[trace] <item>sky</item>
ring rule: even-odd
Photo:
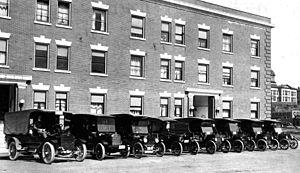
[[[248,12],[261,15],[263,16],[270,17],[273,25],[275,25],[271,32],[271,48],[272,68],[276,75],[275,80],[278,84],[288,84],[294,87],[300,87],[300,20],[300,0],[203,0],[205,1]]]

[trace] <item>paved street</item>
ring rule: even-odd
[[[19,159],[16,161],[11,161],[4,157],[0,157],[0,173],[17,172],[21,172],[23,173],[28,172],[32,173],[37,172],[103,172],[107,173],[111,172],[113,173],[117,172],[130,173],[138,172],[141,173],[156,172],[160,173],[175,172],[224,172],[228,173],[237,172],[299,172],[300,168],[300,149],[295,150],[289,150],[285,151],[281,150],[277,151],[256,152],[228,153],[227,154],[219,153],[212,155],[201,153],[195,156],[187,154],[177,157],[167,155],[161,158],[150,156],[140,159],[131,158],[126,159],[116,158],[109,158],[102,161],[98,161],[88,158],[83,162],[77,163],[79,162],[62,159],[57,160],[50,165],[43,164],[34,159],[27,157]]]

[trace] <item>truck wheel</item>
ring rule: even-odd
[[[252,151],[250,152],[254,151],[256,144],[254,140],[250,140],[248,141],[247,142],[246,148],[248,151]]]
[[[264,151],[267,149],[267,145],[268,146],[266,141],[262,139],[259,139],[257,142],[257,147],[260,151]]]
[[[77,154],[75,157],[75,160],[79,162],[83,161],[86,157],[87,153],[87,149],[85,144],[83,143],[79,143],[75,145],[76,150]]]
[[[244,148],[244,143],[240,140],[238,139],[234,141],[233,146],[234,147],[234,151],[240,153],[242,152]]]
[[[104,148],[103,144],[99,143],[98,142],[94,148],[94,157],[98,160],[103,160],[103,159],[105,156],[105,146]]]
[[[288,146],[290,145],[288,140],[286,139],[281,139],[280,142],[280,147],[282,150],[286,150],[290,147]]]
[[[9,146],[8,150],[9,148],[9,159],[14,161],[15,160],[18,158],[19,154],[19,152],[17,150],[16,144],[13,140],[13,142],[10,142]]]
[[[221,151],[224,153],[229,153],[227,152],[231,151],[232,146],[231,145],[230,141],[228,140],[226,140],[222,142],[221,147]]]
[[[130,153],[130,147],[126,145],[126,148],[125,149],[120,151],[121,156],[124,158],[125,158],[129,157]]]
[[[138,143],[135,143],[132,150],[133,152],[134,157],[140,159],[142,156],[144,152],[144,150],[143,146],[140,142],[136,142]]]
[[[49,142],[45,142],[42,147],[42,161],[47,164],[51,164],[53,161],[55,157],[55,150],[53,145]]]
[[[161,157],[165,154],[166,148],[164,143],[162,142],[160,142],[154,145],[154,149],[156,156]]]
[[[295,149],[298,147],[298,141],[295,139],[291,139],[290,142],[290,148]]]
[[[206,149],[207,153],[212,154],[214,154],[216,151],[217,147],[215,142],[211,140],[209,140],[206,144]]]
[[[176,142],[172,144],[171,149],[173,155],[176,156],[180,156],[181,155],[183,151],[183,147],[181,143],[180,142]]]
[[[190,148],[190,153],[193,155],[195,155],[199,152],[200,148],[199,143],[197,141],[193,141],[192,143],[191,141]]]
[[[279,143],[277,139],[271,139],[270,143],[269,148],[274,151],[275,150],[277,150],[279,146]]]

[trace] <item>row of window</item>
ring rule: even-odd
[[[223,100],[223,104],[222,117],[225,118],[233,118],[233,111],[232,113],[233,107],[233,102],[231,101],[226,101],[228,100],[224,101]],[[260,113],[259,111],[260,107],[260,103],[258,102],[251,102],[251,111],[250,118],[257,119],[261,118],[260,117]]]
[[[272,98],[272,102],[292,102],[297,103],[297,91],[286,89],[281,89],[281,95],[279,95],[279,93],[278,89],[274,88],[271,89]]]

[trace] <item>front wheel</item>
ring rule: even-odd
[[[99,143],[98,142],[94,148],[94,157],[98,160],[103,160],[103,159],[105,156],[105,146],[104,148],[103,144]]]
[[[193,155],[195,155],[199,152],[200,148],[199,143],[197,141],[193,141],[192,143],[191,141],[190,148],[190,153]]]
[[[241,140],[237,139],[238,140],[235,140],[233,144],[234,150],[236,152],[241,153],[242,152],[244,148],[244,144]]]
[[[86,157],[87,153],[87,149],[85,144],[83,143],[78,143],[77,145],[76,143],[75,149],[76,147],[76,151],[77,153],[75,157],[75,160],[79,162],[83,161]]]
[[[291,139],[290,142],[290,148],[292,149],[296,149],[298,146],[298,141],[295,139]]]
[[[290,147],[288,146],[290,145],[288,140],[286,139],[281,139],[280,142],[280,147],[282,150],[286,150]]]
[[[155,143],[154,148],[156,156],[161,157],[165,154],[166,148],[164,143],[162,142],[160,142],[156,144]]]
[[[271,139],[269,146],[270,149],[273,150],[273,151],[278,149],[279,145],[280,145],[278,140],[276,139]]]
[[[124,158],[125,158],[129,157],[130,153],[130,147],[126,145],[126,148],[125,149],[120,151],[121,156]]]
[[[134,157],[140,159],[142,156],[144,152],[144,150],[143,146],[140,142],[136,142],[138,143],[135,143],[132,149]]]
[[[176,156],[180,156],[181,155],[183,151],[183,147],[181,143],[180,142],[176,142],[172,144],[171,149],[173,155]]]
[[[247,142],[245,147],[247,149],[245,150],[252,151],[250,152],[254,151],[256,144],[254,140],[250,140],[248,141]]]
[[[222,142],[221,147],[221,151],[225,153],[228,153],[231,149],[232,148],[231,144],[229,140],[226,140]]]
[[[10,142],[9,146],[8,150],[9,148],[9,159],[14,161],[15,160],[18,158],[19,154],[19,152],[17,150],[16,143],[14,142]]]
[[[268,145],[267,146],[267,142],[263,139],[259,139],[257,142],[257,148],[261,151],[265,151],[266,150]]]
[[[45,142],[42,147],[42,151],[41,155],[42,157],[42,161],[47,164],[51,164],[53,161],[55,157],[55,150],[53,145],[49,142]]]
[[[217,147],[215,142],[211,140],[209,140],[206,144],[206,149],[207,153],[212,154],[214,154],[216,151]]]

